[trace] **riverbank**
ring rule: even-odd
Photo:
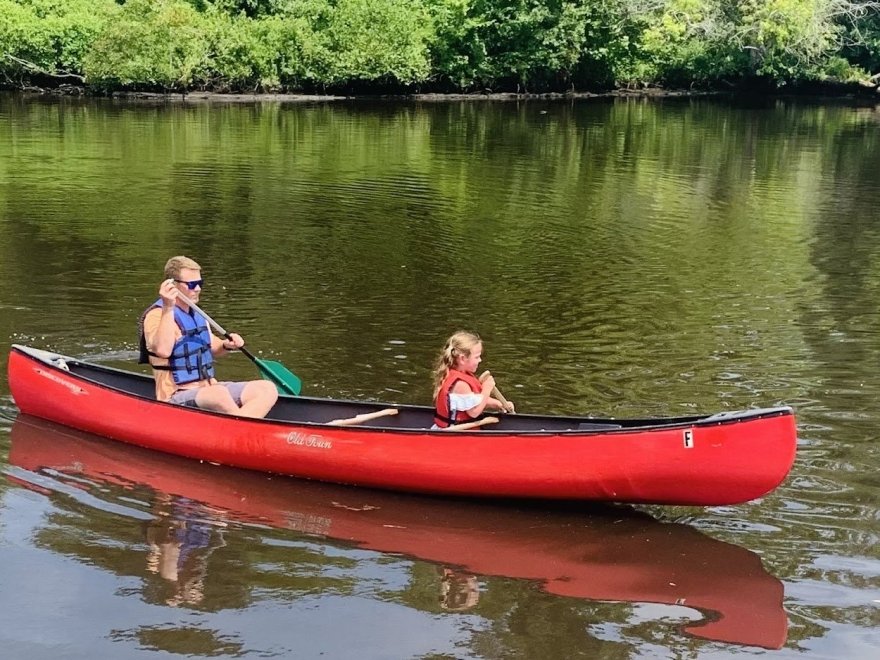
[[[317,103],[368,100],[373,101],[408,101],[431,102],[472,101],[523,101],[538,100],[551,101],[620,98],[668,99],[675,98],[724,97],[759,99],[791,97],[832,101],[848,100],[871,104],[880,104],[880,88],[860,83],[847,83],[811,81],[788,86],[771,88],[758,85],[743,85],[721,89],[679,89],[648,86],[633,88],[622,88],[599,92],[581,91],[534,93],[521,92],[425,93],[346,93],[330,94],[308,93],[232,93],[208,91],[168,92],[136,91],[99,92],[81,85],[66,85],[46,87],[0,88],[1,92],[58,98],[71,97],[103,98],[127,101],[178,103],[182,102],[245,103],[277,102],[288,103]]]
[[[671,0],[644,3],[567,0],[559,3],[438,0],[353,0],[349,2],[222,0],[67,0],[63,3],[22,0],[0,0],[0,84],[41,93],[80,94],[145,99],[144,91],[160,93],[156,98],[305,102],[359,98],[431,101],[561,99],[625,96],[689,96],[731,92],[761,96],[799,94],[875,98],[880,74],[880,11],[875,4],[818,0],[805,10],[800,2],[749,3],[735,11],[714,0],[689,1],[687,12]],[[187,90],[209,90],[220,95],[203,96]]]

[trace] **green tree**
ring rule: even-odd
[[[9,78],[22,79],[29,74],[41,72],[50,75],[79,74],[82,70],[82,62],[92,43],[103,31],[108,22],[118,13],[120,7],[112,0],[0,0],[0,72]]]
[[[208,21],[188,3],[183,0],[129,0],[123,7],[117,18],[105,28],[84,59],[83,66],[87,81],[100,87],[127,86],[144,86],[171,89],[186,89],[195,82],[206,79],[209,67],[210,26]]]
[[[874,80],[880,79],[880,4],[873,3],[864,6],[854,20],[844,20],[845,30],[843,54],[853,64],[862,68],[873,75]]]
[[[861,34],[862,21],[877,12],[878,3],[871,0],[634,0],[629,8],[630,14],[641,19],[645,26],[641,44],[646,58],[632,61],[632,70],[638,76],[661,81],[694,82],[753,77],[761,77],[780,83],[802,79],[812,79],[832,74],[845,78],[856,73],[842,57],[847,29],[853,34]]]
[[[544,87],[568,80],[581,58],[586,39],[587,18],[590,14],[590,0],[434,0],[431,7],[436,27],[436,40],[432,48],[434,62],[438,73],[462,87],[503,85],[507,83],[526,88],[533,86]]]
[[[721,82],[764,81],[776,84],[823,79],[864,79],[880,70],[880,0],[0,0],[0,81],[14,84],[77,77],[96,88],[256,90],[278,90],[327,88],[360,91],[427,89],[450,91],[485,89],[539,91],[641,84],[718,86]]]
[[[362,81],[409,84],[426,80],[430,72],[429,52],[428,48],[433,32],[430,18],[421,0],[338,0],[329,3],[309,0],[303,3],[297,14],[310,20],[314,34],[314,41],[307,59],[307,65],[321,83],[334,86],[342,86]]]
[[[242,15],[252,18],[282,14],[297,1],[295,0],[186,0],[198,10],[204,12],[214,9],[221,11],[231,16]]]
[[[833,20],[833,3],[826,0],[746,0],[742,4],[741,23],[736,33],[738,44],[754,53],[753,61],[756,73],[784,80],[790,80],[805,72],[814,73],[834,51],[842,31],[841,26]]]

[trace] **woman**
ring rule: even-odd
[[[481,415],[487,407],[491,410],[503,412],[514,412],[514,405],[508,401],[506,407],[497,399],[490,396],[495,386],[495,380],[490,374],[484,373],[482,378],[477,378],[475,373],[482,359],[482,342],[479,336],[471,332],[460,331],[450,336],[436,362],[434,373],[435,428],[445,428],[451,425],[472,421]]]

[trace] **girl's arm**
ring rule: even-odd
[[[466,413],[473,418],[479,417],[490,402],[494,401],[497,406],[501,404],[490,396],[491,388],[484,388],[478,396],[480,397],[479,403],[466,410]],[[469,395],[467,394],[476,395],[466,383],[459,381],[453,386],[452,390],[453,394]]]

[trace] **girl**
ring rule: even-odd
[[[514,405],[508,401],[506,407],[498,400],[490,396],[495,384],[494,377],[486,373],[479,379],[474,375],[481,361],[482,342],[479,336],[471,332],[460,331],[450,336],[436,362],[434,376],[435,428],[442,428],[473,420],[481,415],[487,407],[493,410],[514,412]]]

